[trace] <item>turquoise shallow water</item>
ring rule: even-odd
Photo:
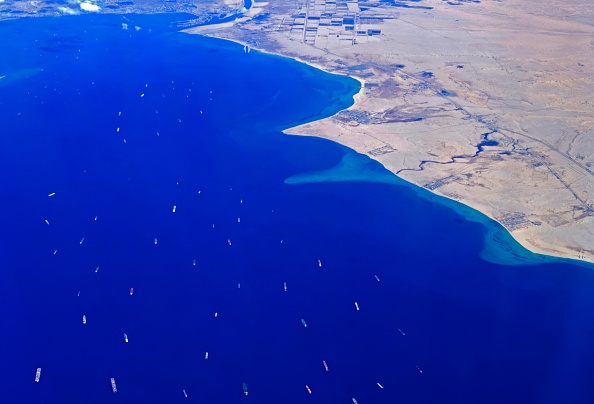
[[[359,83],[347,78],[329,75],[293,61],[256,52],[244,53],[240,45],[178,33],[173,22],[186,18],[180,14],[155,16],[94,16],[3,22],[0,65],[0,118],[3,125],[0,142],[2,230],[0,241],[0,298],[4,323],[0,341],[2,402],[166,402],[351,403],[442,402],[493,402],[575,403],[593,401],[594,279],[591,268],[529,254],[484,216],[396,179],[376,162],[326,140],[282,135],[281,130],[299,122],[327,116],[350,105]],[[143,29],[122,31],[122,21]],[[33,382],[37,367],[43,368],[40,383]],[[109,382],[114,377],[119,391],[114,395]]]

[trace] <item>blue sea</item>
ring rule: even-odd
[[[327,116],[351,105],[359,84],[353,79],[328,74],[297,62],[253,51],[247,54],[239,44],[177,32],[176,23],[192,16],[173,14],[146,16],[95,15],[17,20],[0,22],[0,155],[1,183],[0,204],[0,403],[354,403],[492,403],[594,403],[594,268],[574,262],[536,255],[523,250],[500,226],[472,210],[401,181],[378,164],[336,143],[316,138],[283,135],[282,129]],[[42,369],[39,383],[34,382],[37,367]],[[117,393],[113,392],[109,379],[115,378]]]

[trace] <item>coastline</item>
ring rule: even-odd
[[[227,37],[220,37],[212,34],[220,29],[232,27],[236,25],[238,21],[235,21],[218,24],[207,25],[180,30],[180,32],[192,35],[200,35],[208,37],[232,42],[265,54],[291,59],[300,63],[305,64],[326,73],[349,77],[357,81],[361,84],[361,88],[359,92],[353,96],[355,103],[351,108],[356,106],[360,102],[360,97],[363,97],[366,80],[363,78],[351,75],[347,75],[340,72],[329,70],[326,66],[303,59],[297,56],[288,56],[281,53],[268,50],[254,45],[239,39]]]
[[[366,76],[364,87],[339,68],[339,76],[287,56],[255,51],[248,55],[240,44],[178,33],[183,15],[130,16],[131,25],[142,18],[142,30],[121,31],[119,16],[30,19],[5,25],[6,66],[16,59],[44,69],[36,76],[14,82],[3,92],[6,154],[6,209],[4,294],[7,309],[4,335],[7,402],[74,401],[85,396],[90,404],[117,400],[125,402],[225,402],[250,401],[302,404],[311,399],[321,402],[447,402],[496,404],[545,397],[552,402],[594,402],[592,355],[594,332],[594,272],[580,263],[525,253],[503,227],[476,210],[395,175],[363,145],[358,152],[335,139],[287,137],[296,122],[308,127],[328,123],[328,129],[350,128],[374,134],[381,126],[341,124],[345,109],[368,109],[375,78]]]
[[[373,159],[381,164],[388,170],[411,186],[429,192],[437,197],[442,197],[448,200],[447,205],[459,212],[464,211],[468,208],[478,212],[499,225],[507,234],[514,241],[528,252],[537,256],[550,257],[551,261],[564,260],[590,266],[594,260],[594,256],[587,251],[577,256],[575,249],[561,248],[557,245],[555,249],[549,247],[546,240],[535,239],[533,234],[525,231],[510,231],[494,212],[490,206],[479,201],[466,198],[454,197],[446,192],[427,188],[423,184],[398,174],[396,169],[375,156],[369,155],[368,148],[358,146],[352,142],[344,141],[339,139],[346,134],[341,132],[330,134],[323,129],[336,129],[327,123],[333,118],[328,118],[307,123],[283,130],[285,134],[292,135],[321,137],[335,142]],[[221,30],[227,29],[245,21],[239,20],[224,26],[213,25],[187,29],[181,31],[190,34],[197,34],[230,41],[249,47],[260,52],[277,56],[286,57],[328,73],[346,76],[357,80],[361,85],[359,92],[353,96],[354,104],[346,110],[364,110],[366,101],[369,101],[366,85],[368,81],[364,78],[334,68],[326,63],[307,60],[294,52],[283,52],[279,50],[272,50],[264,46],[255,45],[249,41],[240,39],[235,36],[222,34]],[[487,229],[492,229],[484,236],[488,239],[493,229],[482,220],[477,220],[486,225]],[[464,207],[461,209],[455,208],[457,202]],[[466,213],[463,215],[472,221],[471,215]],[[491,252],[489,260],[495,261],[495,258]],[[512,262],[505,259],[501,261],[508,264]],[[518,255],[516,251],[510,255]],[[488,240],[487,243],[493,242]]]

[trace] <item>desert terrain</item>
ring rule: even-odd
[[[362,81],[362,88],[352,107],[329,118],[292,128],[285,133],[322,137],[341,143],[380,162],[398,176],[435,193],[461,202],[482,212],[501,223],[521,245],[534,252],[594,262],[594,5],[584,0],[513,0],[476,2],[425,0],[418,2],[380,1],[353,1],[343,2],[314,0],[306,2],[257,3],[257,11],[226,26],[206,26],[187,31],[238,41],[256,49],[297,59],[334,73],[348,75]]]

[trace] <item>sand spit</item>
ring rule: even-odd
[[[371,8],[361,8],[357,2],[348,2],[346,11],[332,2],[316,1],[298,4],[289,2],[258,7],[261,18],[244,17],[231,26],[192,29],[187,31],[236,41],[256,49],[297,59],[327,71],[358,78],[363,86],[352,107],[329,118],[288,129],[287,134],[323,137],[345,145],[380,162],[388,169],[407,181],[476,209],[502,224],[518,242],[533,252],[594,262],[594,129],[594,48],[590,45],[594,39],[594,7],[585,1],[536,0],[450,4],[435,0],[417,3],[411,8],[399,8],[381,3]]]

